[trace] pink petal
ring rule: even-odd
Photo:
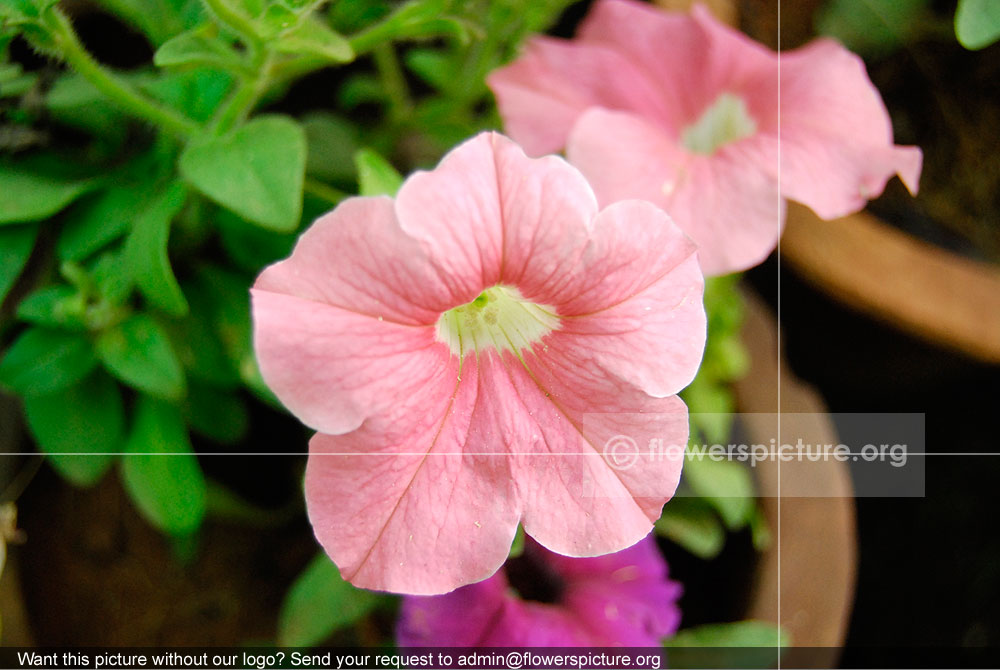
[[[593,556],[616,551],[631,545],[648,534],[663,505],[674,494],[682,464],[682,458],[646,458],[646,447],[654,437],[665,439],[668,444],[686,444],[687,434],[686,406],[675,396],[661,399],[652,398],[596,366],[582,365],[574,359],[577,349],[560,345],[563,339],[558,332],[546,339],[540,350],[524,353],[524,367],[510,366],[510,378],[523,409],[535,423],[532,431],[513,443],[522,456],[514,461],[514,473],[524,505],[523,525],[527,534],[552,551],[570,556]],[[641,451],[638,462],[617,470],[604,451],[613,437],[627,435]]]
[[[296,417],[312,428],[336,435],[358,428],[367,417],[379,415],[395,405],[400,384],[411,383],[423,393],[446,395],[450,389],[455,365],[446,346],[436,340],[433,326],[410,326],[377,319],[311,300],[255,288],[251,290],[254,315],[254,335],[256,352],[262,375],[268,385]]]
[[[702,270],[710,276],[742,270],[761,262],[776,246],[784,222],[784,205],[774,178],[758,168],[770,159],[766,146],[759,145],[755,136],[726,146],[710,157],[690,154],[669,139],[662,130],[631,114],[593,109],[583,115],[575,127],[567,148],[568,159],[588,178],[602,204],[629,198],[644,198],[663,208],[680,228],[696,242]]]
[[[890,118],[878,93],[868,78],[862,60],[831,40],[822,39],[781,56],[781,190],[786,197],[806,204],[824,219],[836,218],[862,209],[868,200],[881,194],[889,178],[897,173],[911,192],[916,194],[923,156],[918,148],[893,146]]]
[[[377,318],[408,324],[433,324],[441,312],[465,297],[452,294],[447,278],[435,272],[418,242],[405,235],[396,219],[392,200],[385,197],[369,198],[350,198],[312,224],[301,236],[290,258],[266,268],[255,283],[256,289],[299,297]]]
[[[598,46],[583,45],[542,37],[529,40],[522,56],[515,62],[490,74],[487,80],[496,97],[507,133],[533,155],[541,155],[561,150],[576,118],[588,107],[597,106],[631,109],[658,118],[669,119],[670,110],[657,86],[639,69],[615,51]]]
[[[309,517],[318,540],[340,569],[343,577],[359,587],[422,595],[443,593],[490,576],[503,564],[514,536],[520,510],[504,435],[484,432],[493,429],[502,430],[502,421],[525,421],[519,413],[505,415],[500,407],[494,411],[500,417],[495,426],[483,420],[485,397],[505,397],[504,391],[488,390],[493,384],[505,385],[505,377],[493,369],[496,356],[488,355],[477,361],[471,357],[465,360],[459,384],[455,358],[450,392],[428,394],[415,379],[396,391],[397,404],[385,415],[367,422],[350,434],[335,436],[317,434],[311,442],[305,485]]]
[[[450,152],[435,171],[416,173],[405,182],[398,195],[395,210],[405,232],[418,241],[439,273],[452,279],[451,291],[466,298],[455,303],[452,307],[473,300],[483,289],[502,283],[520,287],[526,277],[551,279],[571,271],[576,252],[586,245],[592,221],[598,210],[592,190],[579,172],[558,157],[528,158],[520,147],[497,133],[483,133]]]
[[[647,202],[632,200],[619,202],[603,210],[596,221],[590,278],[602,277],[601,284],[577,288],[575,300],[568,305],[583,310],[589,303],[592,311],[565,319],[556,338],[559,346],[584,367],[596,366],[609,372],[653,396],[660,397],[676,394],[691,382],[701,362],[700,356],[691,354],[704,350],[706,319],[702,302],[703,280],[693,244],[662,212]],[[577,310],[565,309],[571,315]]]
[[[422,171],[412,174],[401,187],[396,197],[395,211],[403,231],[418,242],[426,252],[428,261],[441,276],[445,277],[453,294],[459,297],[449,308],[472,301],[484,288],[498,284],[501,266],[503,221],[498,192],[494,150],[496,145],[510,142],[495,133],[482,133],[458,146],[447,154],[433,171]]]
[[[668,119],[658,119],[642,113],[648,119],[654,121],[673,137],[678,136],[682,128],[695,120],[724,91],[746,98],[752,114],[757,118],[771,117],[777,94],[777,55],[740,33],[716,21],[704,7],[696,5],[690,14],[665,11],[649,4],[632,0],[599,0],[589,12],[578,33],[578,41],[585,44],[605,46],[622,54],[660,88],[662,100],[668,101],[671,111]],[[642,112],[636,108],[619,104],[603,106],[613,109]]]

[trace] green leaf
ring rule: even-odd
[[[233,86],[233,75],[216,69],[197,67],[192,69],[163,73],[157,78],[143,82],[141,88],[163,102],[196,121],[203,122],[208,121],[216,111],[222,101]]]
[[[37,325],[70,330],[86,330],[84,315],[86,306],[83,296],[72,286],[60,285],[39,289],[22,300],[17,307],[16,314],[17,318]]]
[[[714,377],[723,380],[734,380],[742,378],[748,371],[750,367],[750,356],[738,333],[730,333],[723,336],[710,337],[709,344],[706,348],[706,359],[704,365],[710,365]]]
[[[519,523],[510,549],[508,558],[511,559],[520,557],[523,554],[525,542],[525,534],[522,526]]]
[[[88,81],[80,75],[72,73],[58,78],[45,96],[45,105],[54,121],[101,136],[107,136],[114,140],[124,139],[129,122],[127,117],[109,100]]]
[[[0,305],[2,303],[20,275],[31,255],[38,233],[39,228],[37,224],[32,225],[10,226],[0,228]]]
[[[342,36],[313,19],[307,19],[293,30],[280,37],[274,45],[275,50],[281,53],[316,56],[337,64],[352,62],[356,56],[349,42]]]
[[[446,54],[434,49],[413,48],[405,53],[405,63],[408,68],[427,84],[440,91],[447,91],[454,82],[453,59]]]
[[[403,177],[399,173],[387,160],[373,150],[367,148],[358,151],[354,156],[359,182],[359,193],[364,196],[385,195],[394,196],[403,182]]]
[[[704,367],[692,384],[683,390],[681,395],[690,408],[690,418],[693,428],[701,432],[710,444],[724,444],[728,439],[731,431],[735,406],[735,398],[731,389],[727,384],[713,382],[706,378]]]
[[[346,109],[351,110],[362,104],[383,102],[387,99],[387,94],[382,85],[375,77],[365,73],[358,73],[347,78],[338,91],[338,103]]]
[[[359,148],[359,134],[356,126],[345,118],[323,112],[314,112],[303,117],[302,124],[306,134],[308,152],[306,168],[307,173],[326,181],[349,180],[354,178],[355,172],[353,157]]]
[[[995,0],[959,0],[955,18],[955,32],[960,43],[966,48],[972,50],[982,49],[1000,39],[1000,4]]]
[[[101,255],[93,265],[91,272],[91,277],[99,295],[111,305],[121,305],[127,300],[131,293],[133,285],[133,280],[130,270],[123,261],[124,254],[120,252],[108,251]]]
[[[218,27],[213,24],[206,24],[175,36],[162,44],[153,57],[154,64],[159,67],[192,66],[214,67],[226,70],[241,70],[244,66],[240,56],[218,33]]]
[[[146,0],[100,0],[100,3],[137,28],[148,36],[154,45],[159,45],[186,29],[194,26],[203,18],[204,11],[199,0],[157,0],[153,2]]]
[[[252,345],[249,289],[252,281],[229,271],[211,266],[205,266],[199,269],[198,280],[202,292],[209,303],[214,328],[230,361],[245,383],[253,385],[259,376]]]
[[[272,3],[267,6],[263,15],[257,23],[258,33],[266,40],[270,41],[277,37],[282,33],[294,27],[299,22],[299,15],[281,3]]]
[[[307,647],[317,645],[337,630],[353,623],[371,611],[380,599],[376,594],[355,588],[342,579],[336,566],[325,554],[320,553],[298,577],[285,597],[279,616],[278,645],[292,647]]]
[[[163,328],[148,314],[136,314],[116,326],[105,331],[97,338],[96,349],[99,357],[108,370],[127,384],[156,397],[174,400],[182,398],[186,390],[184,375],[179,361]]]
[[[35,86],[38,80],[37,74],[33,73],[25,73],[19,63],[4,63],[0,62],[0,99],[16,98],[22,96]],[[1,54],[4,49],[0,49]]]
[[[62,260],[83,260],[107,244],[124,235],[147,199],[144,189],[136,187],[112,187],[79,203],[70,211],[60,234],[56,247],[57,256]]]
[[[750,518],[750,524],[752,543],[754,547],[757,551],[764,551],[770,546],[772,539],[771,531],[760,505],[755,505],[753,512]]]
[[[302,196],[306,159],[306,142],[304,130],[289,118],[278,116],[256,118],[227,136],[207,138],[192,142],[182,153],[179,163],[181,174],[196,188],[210,198],[245,218],[267,228],[284,232],[292,231],[298,226],[302,205]]]
[[[25,172],[12,165],[0,163],[0,192],[3,196],[0,206],[0,225],[11,223],[34,221],[47,218],[62,210],[74,200],[96,184],[92,181],[63,181],[44,175]]]
[[[754,510],[754,487],[752,477],[747,467],[742,463],[729,460],[714,460],[705,454],[702,458],[687,458],[681,477],[695,493],[705,498],[718,512],[728,529],[735,530],[742,528],[749,522]]]
[[[175,316],[183,316],[188,310],[187,303],[170,266],[168,255],[168,240],[171,221],[180,212],[187,198],[187,189],[179,182],[175,182],[158,194],[138,216],[124,246],[124,261],[142,294],[154,305]]]
[[[835,37],[851,50],[870,57],[882,57],[915,40],[928,22],[929,0],[831,0],[817,13],[816,24],[818,32]]]
[[[706,560],[712,559],[719,554],[725,543],[725,531],[720,521],[709,504],[702,499],[688,496],[675,496],[664,508],[661,518],[655,523],[655,529],[658,534],[671,540],[696,556]]]
[[[185,284],[185,291],[190,297],[191,311],[186,319],[169,323],[168,330],[179,359],[191,378],[225,389],[237,388],[240,384],[239,370],[236,364],[231,361],[216,325],[217,316],[215,303],[206,293],[200,281],[190,281]]]
[[[245,404],[239,395],[196,382],[191,384],[184,408],[184,415],[191,429],[205,437],[223,444],[236,444],[246,436],[249,426],[249,414]]]
[[[187,535],[198,529],[204,517],[206,508],[206,481],[192,448],[179,410],[172,405],[141,395],[137,404],[132,428],[122,462],[122,475],[125,488],[141,513],[151,524],[171,535]]]
[[[776,624],[762,621],[749,620],[737,622],[703,625],[678,631],[673,637],[663,644],[667,647],[783,647],[788,646],[790,642],[788,634]]]
[[[232,5],[238,11],[242,10],[242,13],[250,17],[258,17],[263,14],[265,7],[265,0],[222,0],[224,4]]]
[[[48,394],[72,385],[87,375],[95,366],[97,361],[90,341],[81,334],[36,327],[28,329],[13,343],[0,363],[0,383],[23,396]]]
[[[249,272],[259,272],[261,268],[289,255],[297,239],[297,235],[277,233],[252,224],[226,210],[219,210],[216,220],[222,246],[235,265]]]
[[[759,621],[744,621],[724,624],[709,624],[679,631],[674,637],[663,642],[667,652],[666,665],[670,667],[693,668],[769,668],[780,667],[780,660],[789,638],[777,625]]]
[[[66,479],[77,486],[88,486],[96,483],[108,468],[121,450],[124,437],[124,407],[118,385],[102,372],[97,372],[76,385],[45,395],[24,397],[24,408],[28,425],[34,438],[43,452],[47,453],[50,464]]]
[[[391,4],[385,0],[355,0],[351,2],[340,2],[332,3],[327,12],[329,22],[340,32],[349,33],[357,32],[389,14],[392,8]]]

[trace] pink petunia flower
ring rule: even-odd
[[[697,5],[691,14],[668,13],[634,0],[598,0],[573,41],[539,37],[530,42],[521,58],[489,76],[508,133],[532,155],[562,150],[590,181],[602,205],[626,198],[643,198],[660,206],[699,244],[699,258],[708,276],[746,269],[762,261],[775,247],[784,221],[785,197],[805,204],[826,220],[861,210],[869,199],[880,195],[891,175],[898,174],[912,193],[916,192],[923,158],[918,148],[894,146],[889,116],[860,59],[830,39],[820,39],[797,50],[776,54],[715,20],[705,8]]]
[[[527,533],[550,550],[571,556],[593,556],[620,550],[643,538],[676,488],[682,459],[650,459],[639,467],[616,451],[604,459],[606,439],[624,434],[643,446],[654,433],[680,446],[687,442],[687,409],[676,394],[694,378],[704,348],[703,280],[692,244],[661,210],[646,202],[624,200],[599,212],[594,193],[580,173],[557,156],[530,160],[517,145],[499,134],[484,133],[452,150],[434,171],[412,174],[395,197],[351,197],[304,232],[291,257],[264,270],[252,290],[255,346],[263,377],[288,409],[318,433],[311,441],[305,483],[308,513],[317,537],[346,579],[363,588],[432,595],[489,577],[502,565],[520,521]]]
[[[668,567],[651,536],[625,550],[596,558],[568,558],[548,551],[533,542],[526,543],[524,555],[511,561],[491,578],[441,596],[410,596],[403,599],[396,631],[400,647],[439,646],[491,647],[574,646],[658,646],[678,629],[681,615],[677,602],[682,592],[682,585],[668,579]]]

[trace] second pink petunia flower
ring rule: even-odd
[[[599,212],[594,193],[579,172],[557,157],[531,159],[505,137],[487,132],[454,149],[435,170],[410,176],[395,197],[350,198],[304,233],[290,258],[265,269],[252,291],[255,345],[263,377],[285,405],[318,433],[311,442],[305,485],[309,516],[317,537],[347,579],[360,587],[416,594],[442,593],[491,576],[505,560],[518,524],[547,549],[569,556],[594,556],[621,550],[644,538],[678,484],[680,459],[627,460],[606,459],[603,447],[607,439],[626,434],[642,445],[654,434],[680,446],[687,442],[687,412],[677,394],[695,375],[704,347],[703,281],[693,245],[662,211],[647,202],[622,201]]]
[[[573,41],[536,37],[516,62],[489,75],[507,132],[532,155],[565,149],[567,157],[590,181],[603,205],[626,198],[643,198],[660,205],[699,246],[699,257],[708,276],[743,270],[760,262],[775,248],[782,229],[785,198],[804,203],[826,220],[861,210],[869,199],[878,196],[895,173],[915,194],[923,160],[919,148],[895,146],[889,116],[860,59],[830,39],[821,39],[794,51],[775,53],[715,20],[704,7],[696,6],[691,14],[670,13],[634,0],[598,0]]]

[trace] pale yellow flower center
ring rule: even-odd
[[[681,141],[684,147],[694,153],[711,155],[724,145],[743,139],[755,133],[757,129],[756,123],[749,113],[744,99],[731,93],[723,93],[704,111],[697,121],[682,130]]]
[[[482,352],[488,349],[518,353],[530,347],[551,332],[559,328],[560,322],[553,308],[526,301],[515,288],[503,286],[495,286],[486,290],[471,302],[449,310],[442,314],[436,325],[437,339],[447,344],[452,351],[461,357],[470,352]]]

